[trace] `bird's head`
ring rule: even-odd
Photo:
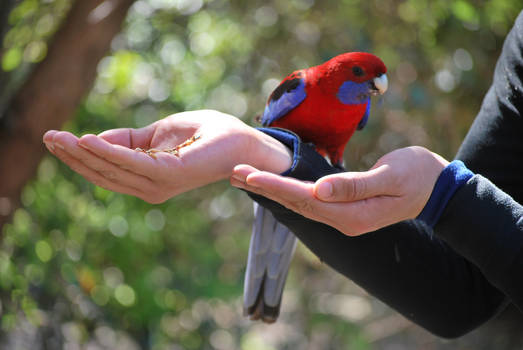
[[[335,76],[337,81],[342,83],[349,82],[360,84],[365,84],[368,88],[367,93],[373,95],[383,94],[388,89],[388,82],[386,74],[387,69],[382,60],[373,54],[362,52],[351,52],[339,55],[326,62],[324,66],[328,75]]]

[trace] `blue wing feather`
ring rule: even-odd
[[[262,126],[268,126],[276,120],[282,117],[298,106],[306,97],[305,84],[304,79],[296,78],[294,79],[289,79],[282,82],[275,90],[272,94],[262,116]]]
[[[365,126],[367,123],[370,113],[370,108],[371,102],[370,97],[367,102],[367,105],[366,110],[364,115],[360,121],[357,127],[357,130],[362,130]]]

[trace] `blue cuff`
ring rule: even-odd
[[[300,141],[298,136],[292,132],[285,129],[277,128],[257,128],[257,130],[261,131],[270,136],[276,139],[288,147],[293,153],[293,161],[290,169],[286,170],[285,172],[281,173],[282,176],[286,176],[291,173],[298,163],[299,159],[299,147]]]
[[[428,226],[433,227],[437,223],[447,204],[457,190],[469,180],[474,175],[460,160],[453,160],[448,166],[444,168],[437,180],[431,195],[427,203],[417,219],[425,222]]]

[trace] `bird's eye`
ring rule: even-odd
[[[362,68],[358,66],[354,66],[352,69],[352,71],[354,75],[360,77],[358,76],[363,76],[365,74],[363,69]]]

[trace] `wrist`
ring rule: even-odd
[[[428,225],[432,227],[437,223],[444,209],[449,201],[458,189],[466,183],[474,174],[459,160],[455,160],[452,162],[447,164],[441,172],[435,184],[429,199],[421,212],[416,218],[423,221]]]
[[[293,160],[293,152],[284,144],[273,137],[257,129],[252,129],[251,141],[248,154],[246,155],[251,159],[245,163],[250,164],[260,170],[278,174],[283,173],[291,168]]]

